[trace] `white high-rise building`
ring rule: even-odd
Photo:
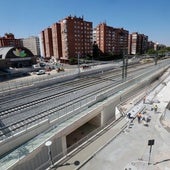
[[[30,37],[22,39],[21,40],[23,46],[27,48],[35,55],[40,55],[40,46],[39,37],[33,36]]]

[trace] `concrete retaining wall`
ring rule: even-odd
[[[0,143],[0,154],[2,155],[8,152],[13,149],[29,140],[34,137],[38,135],[50,127],[49,126],[48,120],[44,120],[46,121],[43,121],[37,125],[35,126],[30,127],[32,128],[27,128],[27,129],[17,134],[14,135],[16,136],[11,136],[11,139],[10,137],[6,140]]]

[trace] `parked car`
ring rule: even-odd
[[[37,73],[37,75],[40,75],[45,74],[45,70],[39,70]]]

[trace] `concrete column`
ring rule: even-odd
[[[103,125],[108,122],[108,121],[112,119],[112,120],[115,119],[115,107],[113,103],[111,101],[110,103],[104,106],[103,105],[103,110],[101,112],[101,117],[102,121],[101,119],[102,125]]]
[[[116,120],[121,117],[121,113],[116,105],[115,110],[115,118]]]
[[[65,135],[61,137],[62,141],[62,149],[63,155],[66,155],[67,153],[67,147],[66,136]]]
[[[105,112],[101,111],[101,126],[105,125],[104,124],[104,113]]]

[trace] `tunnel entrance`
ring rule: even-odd
[[[99,127],[101,126],[101,116],[99,113],[99,115],[95,117],[89,121],[78,128],[74,131],[68,135],[66,137],[67,148],[71,147],[74,148],[77,146],[74,147],[74,143],[75,145],[78,141],[79,142],[81,143],[81,139],[83,144],[84,139],[83,141],[83,137],[84,138],[88,136],[88,135]]]
[[[67,143],[67,148],[73,145],[77,142],[79,141],[86,136],[91,132],[97,128],[96,126],[91,124],[88,122],[87,123],[83,125],[74,131],[66,137]]]

